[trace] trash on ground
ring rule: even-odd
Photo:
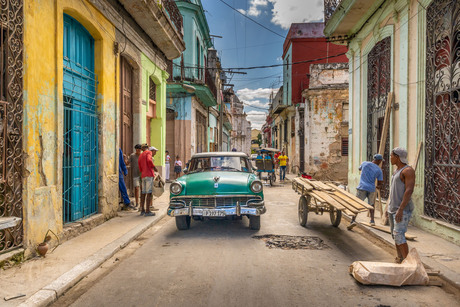
[[[366,285],[388,285],[392,286],[415,285],[428,285],[429,281],[428,275],[415,248],[413,248],[409,253],[406,259],[401,264],[363,261],[356,261],[350,265],[349,270],[350,274],[360,283]]]

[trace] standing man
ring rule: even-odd
[[[124,161],[123,153],[120,147],[119,152],[119,190],[121,194],[123,200],[124,208],[126,209],[130,209],[128,208],[134,209],[134,207],[129,203],[131,203],[128,195],[126,186],[124,180],[124,176],[128,176],[128,171],[126,165]]]
[[[165,157],[165,181],[168,182],[170,181],[170,159],[169,151],[165,151],[166,156]]]
[[[289,160],[287,156],[286,157],[285,152],[284,149],[278,157],[279,164],[280,168],[280,181],[284,181],[285,180],[286,168],[287,164]]]
[[[397,254],[396,262],[400,263],[407,257],[409,250],[405,236],[410,218],[414,209],[414,205],[411,199],[415,184],[415,172],[413,168],[407,165],[408,161],[406,148],[397,147],[392,150],[390,157],[392,165],[396,165],[398,167],[392,176],[390,188],[390,195],[388,207],[388,211],[390,224],[390,229],[395,242]]]
[[[383,162],[383,158],[381,154],[374,154],[372,162],[365,161],[360,165],[359,169],[361,172],[360,180],[359,184],[357,188],[357,197],[364,201],[367,197],[368,204],[374,207],[375,199],[375,190],[376,188],[375,183],[376,179],[378,181],[377,185],[379,189],[383,183],[383,174],[381,169],[379,165]],[[371,218],[370,223],[373,227],[375,225],[374,216],[375,210],[371,208],[370,213]],[[349,230],[356,226],[355,217],[353,215],[350,225],[346,227]]]
[[[152,197],[154,176],[155,176],[154,172],[157,171],[152,159],[154,154],[158,150],[154,147],[148,147],[148,145],[143,145],[141,150],[144,150],[139,157],[138,162],[139,169],[141,173],[141,178],[142,186],[141,190],[140,215],[149,216],[153,216],[156,214],[150,211],[150,206],[152,202]]]
[[[136,207],[140,206],[139,205],[140,176],[140,172],[138,162],[139,156],[141,155],[142,151],[142,147],[140,144],[136,144],[134,148],[135,152],[130,155],[129,158],[128,163],[131,167],[131,171],[133,178],[133,183],[135,198]]]

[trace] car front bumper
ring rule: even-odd
[[[179,216],[197,216],[214,217],[237,216],[247,215],[258,216],[263,215],[266,211],[266,209],[262,202],[262,204],[256,207],[241,206],[231,207],[211,208],[207,208],[188,206],[181,208],[168,208],[168,215],[172,217]]]

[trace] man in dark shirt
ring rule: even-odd
[[[135,152],[130,155],[129,157],[128,164],[131,168],[131,173],[132,175],[135,198],[136,207],[140,206],[139,205],[139,201],[140,181],[140,172],[138,164],[138,159],[142,152],[140,144],[136,144],[134,148],[135,148]]]

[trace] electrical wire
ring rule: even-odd
[[[274,34],[283,38],[284,40],[285,36],[278,33],[272,30],[260,23],[246,15],[242,13],[235,8],[230,5],[224,1],[222,0],[218,0],[236,12],[250,20],[263,28]]]

